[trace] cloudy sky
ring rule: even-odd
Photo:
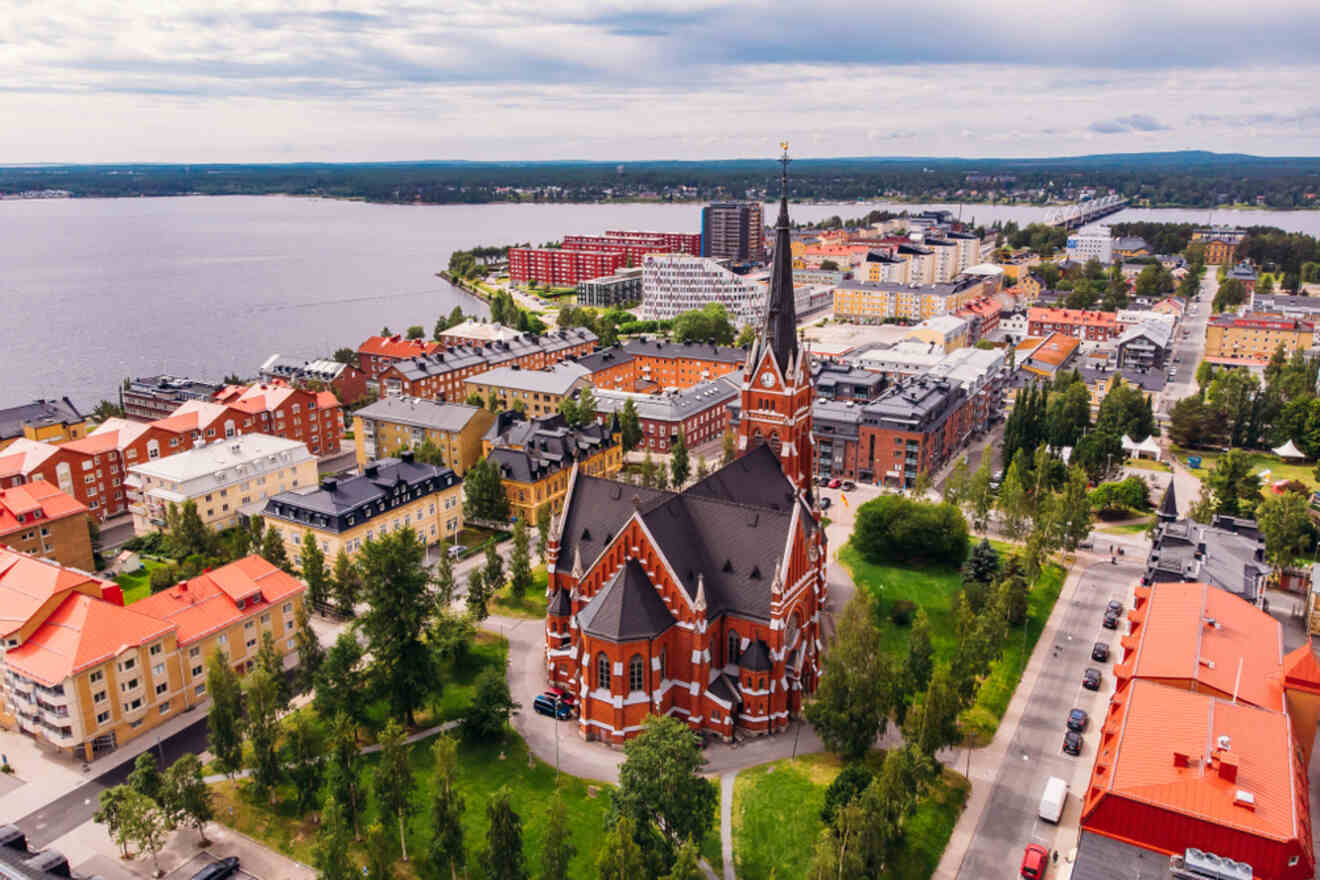
[[[797,155],[1033,156],[1194,148],[1274,155],[1320,155],[1320,2],[1303,0],[1208,3],[1203,0],[1101,0],[1079,5],[1049,0],[925,0],[921,2],[818,0],[806,3],[680,0],[609,4],[560,0],[497,0],[429,3],[215,0],[0,0],[0,162],[500,160],[765,157],[786,137]]]

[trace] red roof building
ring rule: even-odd
[[[1102,341],[1118,337],[1124,328],[1117,320],[1117,313],[1074,309],[1030,307],[1028,311],[1028,335],[1033,336],[1045,336],[1056,332],[1091,341]]]
[[[60,564],[88,570],[95,566],[89,528],[90,511],[84,504],[46,481],[41,480],[0,490],[0,543],[19,551],[52,559]]]
[[[441,343],[418,339],[408,340],[399,335],[392,336],[370,336],[357,349],[359,367],[369,382],[377,380],[381,373],[398,361],[434,355],[444,347]]]

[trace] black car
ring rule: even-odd
[[[1108,614],[1121,615],[1123,608],[1123,604],[1117,600],[1110,600],[1107,605],[1106,612]]]
[[[849,480],[845,480],[842,484],[842,489],[845,491],[852,491],[856,489],[856,482]]]
[[[239,870],[240,860],[236,857],[228,857],[216,861],[198,871],[192,876],[191,880],[223,880],[230,877]]]
[[[1095,668],[1087,668],[1084,672],[1082,684],[1084,688],[1094,691],[1099,691],[1101,684],[1101,674],[1099,670]]]
[[[1109,660],[1110,650],[1108,643],[1096,642],[1091,653],[1091,659],[1101,662]]]
[[[1118,629],[1119,615],[1114,613],[1111,611],[1106,611],[1102,622],[1104,627],[1108,629]]]
[[[1081,732],[1085,731],[1089,721],[1089,716],[1087,712],[1079,708],[1074,708],[1069,713],[1066,724],[1068,730],[1072,731]]]
[[[1065,753],[1076,756],[1080,755],[1083,741],[1081,734],[1072,730],[1070,730],[1065,733],[1062,749]]]
[[[558,702],[552,697],[545,694],[540,694],[533,700],[533,708],[535,712],[552,718],[557,716],[559,720],[572,720],[574,711],[573,707],[563,702]]]

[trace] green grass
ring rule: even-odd
[[[1146,459],[1132,458],[1125,461],[1124,466],[1130,468],[1142,470],[1147,470],[1163,472],[1171,472],[1171,468],[1167,463]]]
[[[522,739],[510,731],[503,743],[461,743],[459,753],[459,789],[466,802],[463,821],[469,876],[481,876],[478,860],[489,825],[484,807],[501,787],[508,786],[512,804],[522,821],[524,853],[531,876],[538,876],[549,802],[556,787],[555,768],[536,759],[529,767],[528,750]],[[280,786],[274,806],[254,803],[247,791],[247,782],[214,784],[216,820],[308,865],[314,862],[315,828],[312,815],[297,814],[291,785]],[[558,785],[571,818],[571,841],[578,851],[570,867],[570,876],[592,876],[603,836],[609,786],[561,774]],[[410,746],[410,758],[416,779],[415,802],[419,807],[406,824],[410,863],[396,863],[403,876],[418,876],[416,867],[430,838],[429,806],[433,792],[433,764],[430,738]],[[368,800],[363,825],[376,819],[378,810],[374,800]],[[368,781],[377,763],[376,756],[367,756],[364,773]],[[361,861],[361,846],[354,846],[354,857]],[[594,798],[589,792],[589,785],[598,789]]]
[[[807,876],[816,840],[823,826],[820,815],[826,789],[843,767],[840,761],[830,754],[814,754],[795,759],[784,759],[741,772],[735,782],[733,809],[734,854],[738,876],[744,880],[764,880]],[[926,880],[933,874],[964,804],[970,786],[964,777],[946,769],[932,790],[920,802],[907,823],[903,842],[896,849],[896,856],[882,877],[886,880]],[[882,752],[871,752],[866,761],[878,768]]]
[[[142,557],[143,568],[137,572],[117,575],[115,579],[122,589],[125,606],[151,595],[150,583],[149,581],[151,572],[157,568],[166,567],[166,563]]]
[[[909,600],[925,610],[930,622],[931,639],[937,661],[948,661],[956,650],[957,640],[952,610],[952,600],[962,584],[958,569],[939,567],[913,568],[869,563],[848,543],[839,552],[838,559],[851,573],[855,583],[877,599],[878,649],[899,657],[906,656],[910,628],[894,625],[889,616],[890,609],[896,600]],[[970,734],[976,743],[983,744],[993,737],[1036,641],[1059,595],[1066,572],[1061,566],[1052,563],[1030,593],[1025,639],[1023,627],[1011,630],[1001,658],[995,662],[983,683],[976,703],[964,712],[961,719],[964,731]],[[1008,545],[994,542],[1001,555],[1012,551]]]
[[[1271,472],[1267,480],[1262,483],[1262,496],[1270,491],[1269,484],[1281,480],[1296,480],[1304,484],[1313,492],[1320,487],[1320,482],[1315,479],[1315,464],[1287,462],[1271,453],[1261,452],[1246,452],[1252,473],[1257,474],[1266,469]],[[1190,473],[1203,479],[1206,474],[1213,469],[1222,452],[1190,450],[1179,447],[1173,447],[1174,453],[1182,464],[1189,468]],[[1187,461],[1188,455],[1201,457],[1202,463],[1200,469],[1192,469]]]
[[[508,642],[493,633],[479,631],[474,639],[467,659],[448,671],[438,692],[430,696],[416,712],[416,726],[421,729],[461,718],[472,700],[478,675],[487,668],[504,669],[507,661]],[[374,741],[375,732],[383,728],[390,715],[388,703],[384,698],[373,701],[366,710],[365,741]]]
[[[1140,522],[1131,522],[1112,525],[1106,525],[1098,526],[1094,531],[1110,534],[1140,534],[1148,531],[1154,518],[1153,516],[1142,517]]]
[[[545,566],[541,565],[532,568],[533,584],[520,601],[511,595],[511,586],[507,584],[494,594],[489,601],[488,608],[490,613],[529,619],[543,619],[546,614],[547,605],[546,590],[548,578]]]

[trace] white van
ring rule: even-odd
[[[1039,817],[1052,824],[1058,822],[1065,808],[1068,790],[1068,785],[1064,780],[1058,777],[1050,777],[1046,783],[1039,807]]]

